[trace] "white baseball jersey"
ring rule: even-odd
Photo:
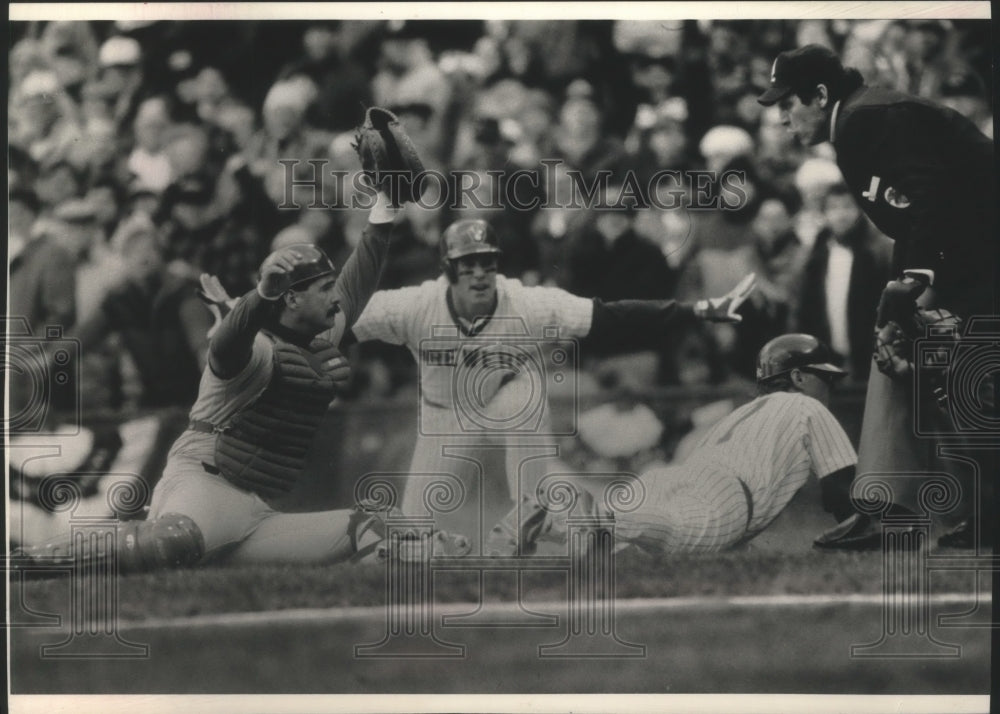
[[[485,408],[500,389],[516,379],[524,383],[552,370],[547,355],[538,351],[539,343],[579,338],[589,334],[593,312],[593,302],[557,288],[524,286],[519,280],[497,275],[497,306],[492,316],[478,321],[471,329],[466,329],[454,313],[447,298],[448,280],[442,275],[437,280],[425,282],[419,286],[376,292],[352,329],[359,341],[376,340],[407,346],[418,363],[422,398],[431,405],[451,409],[464,397]],[[575,366],[575,347],[571,347],[571,357]]]
[[[801,393],[777,392],[759,397],[739,408],[710,428],[697,447],[684,463],[646,472],[642,477],[648,493],[645,504],[633,513],[621,513],[616,520],[618,535],[641,544],[671,551],[710,551],[732,546],[759,533],[776,518],[812,473],[820,478],[857,463],[857,455],[847,436],[830,411],[817,400]]]
[[[684,464],[685,470],[710,464],[721,477],[734,476],[746,484],[752,498],[752,517],[748,531],[755,534],[772,522],[812,473],[820,478],[857,463],[857,455],[846,434],[831,412],[816,399],[797,392],[776,392],[755,399],[739,408],[708,431],[699,446]]]

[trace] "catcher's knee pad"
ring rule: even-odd
[[[17,558],[55,566],[85,566],[91,563],[107,563],[117,552],[119,573],[135,573],[161,568],[193,565],[203,556],[204,542],[200,529],[189,517],[174,513],[168,513],[152,521],[128,521],[111,527],[98,537],[76,537],[71,533],[34,547],[19,549],[15,554]]]
[[[190,566],[196,564],[204,554],[204,538],[197,524],[190,517],[175,513],[167,513],[152,521],[129,521],[118,527],[117,538],[120,572],[142,572],[155,569]]]

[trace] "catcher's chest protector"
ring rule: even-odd
[[[278,496],[291,490],[298,478],[318,427],[336,393],[334,378],[323,371],[322,362],[334,349],[331,343],[315,339],[308,349],[299,347],[265,332],[274,344],[274,365],[271,381],[255,402],[232,418],[227,426],[217,437],[216,464],[223,476],[235,485],[263,496]]]

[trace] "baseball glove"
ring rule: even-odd
[[[396,208],[404,203],[417,201],[421,194],[415,179],[424,172],[424,166],[414,145],[393,113],[383,108],[372,107],[367,110],[364,123],[357,129],[353,146],[359,157],[363,171],[371,186],[385,191]]]
[[[887,376],[897,379],[911,379],[914,368],[914,340],[921,337],[934,336],[939,342],[943,335],[949,334],[957,339],[961,323],[961,319],[946,310],[916,308],[910,318],[901,323],[894,320],[889,320],[875,330],[875,359],[878,369]]]

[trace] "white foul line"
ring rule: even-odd
[[[165,629],[185,627],[230,627],[328,623],[385,618],[387,605],[358,607],[304,608],[236,613],[222,613],[141,620],[119,620],[118,625],[121,629]],[[841,605],[881,606],[885,600],[883,594],[783,595],[734,596],[730,597],[691,597],[623,599],[614,601],[615,613],[631,614],[666,611],[707,611],[746,608],[806,608]],[[548,614],[563,613],[566,608],[566,601],[549,601],[520,603],[513,602],[455,603],[432,603],[433,616],[466,614],[476,611],[478,616],[516,614],[528,609],[535,613]],[[976,604],[980,600],[974,593],[941,593],[928,596],[928,605]],[[983,602],[989,601],[989,593],[982,593]]]

